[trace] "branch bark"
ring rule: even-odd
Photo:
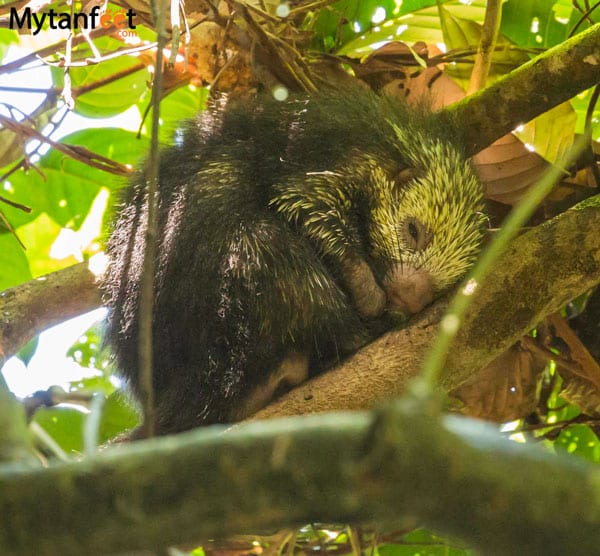
[[[600,23],[590,28],[540,55],[511,72],[492,85],[460,101],[440,113],[442,117],[469,124],[463,126],[467,153],[472,156],[521,124],[566,101],[588,88],[595,86],[600,80]]]
[[[197,430],[187,434],[144,441],[73,464],[58,464],[47,469],[18,471],[12,466],[0,466],[0,509],[4,517],[0,526],[0,552],[7,555],[70,556],[105,554],[146,549],[155,550],[178,543],[189,543],[245,531],[293,526],[314,522],[335,522],[419,523],[461,538],[488,554],[524,554],[535,555],[595,554],[600,543],[600,495],[596,486],[600,477],[598,468],[554,455],[535,446],[519,446],[494,434],[481,423],[455,417],[441,421],[414,410],[423,405],[405,400],[374,416],[365,414],[320,416],[249,425],[223,435],[220,427]]]
[[[96,277],[88,268],[86,263],[80,263],[7,290],[0,292],[0,366],[30,340],[47,328],[96,308],[102,303],[96,282]]]

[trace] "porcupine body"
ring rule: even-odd
[[[176,137],[175,145],[162,153],[159,178],[159,227],[153,328],[154,380],[159,434],[179,431],[206,424],[236,420],[264,405],[283,382],[296,383],[305,377],[307,367],[317,370],[356,349],[372,336],[372,324],[389,312],[415,313],[464,275],[477,253],[482,233],[481,188],[450,130],[436,128],[434,120],[407,107],[362,91],[277,101],[271,100],[216,102]],[[125,190],[107,247],[111,262],[103,286],[110,310],[107,337],[119,368],[137,394],[139,285],[144,239],[146,189],[142,177],[133,180]]]

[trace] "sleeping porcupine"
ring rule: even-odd
[[[434,119],[396,102],[362,90],[286,100],[217,101],[176,137],[175,145],[162,152],[159,179],[159,226],[153,331],[154,382],[159,434],[185,430],[199,425],[238,420],[266,404],[283,382],[296,383],[304,379],[308,370],[320,369],[372,339],[372,325],[385,313],[416,313],[464,275],[476,255],[482,235],[482,197],[479,182],[457,146],[456,132],[438,127]],[[107,337],[119,367],[136,394],[138,388],[137,351],[139,285],[144,239],[146,189],[141,175],[126,188],[107,248],[111,261],[103,285],[110,312]]]

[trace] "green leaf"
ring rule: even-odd
[[[80,380],[69,382],[69,392],[79,392],[92,394],[93,393],[101,393],[108,396],[115,392],[117,388],[111,380],[110,374],[99,374],[95,376],[83,378]]]
[[[145,66],[129,74],[135,67],[140,65],[140,61],[134,57],[121,56],[96,64],[80,67],[71,67],[70,74],[73,90],[106,81],[107,83],[75,97],[75,112],[84,116],[92,118],[113,116],[122,112],[139,101],[142,96],[148,93],[149,74]],[[102,37],[93,41],[100,51],[113,51],[122,46],[121,42],[110,37]],[[63,70],[58,68],[53,71],[53,79],[55,86],[63,87]]]
[[[73,408],[57,407],[50,408],[41,408],[37,410],[34,417],[34,421],[38,423],[58,444],[67,454],[82,453],[83,449],[83,438],[82,433],[85,416],[83,412]]]
[[[37,349],[39,341],[39,337],[37,336],[32,339],[18,352],[17,357],[26,365],[28,365],[31,359],[35,353]]]
[[[84,367],[97,369],[103,373],[108,366],[107,355],[101,351],[102,339],[102,332],[104,325],[103,321],[99,321],[89,328],[69,349],[67,353],[68,357],[78,364]],[[108,391],[103,390],[107,394],[114,392],[114,386],[110,385],[113,387]]]
[[[18,34],[16,31],[10,29],[0,28],[0,60],[2,60],[6,54],[11,44],[18,44],[19,41]]]
[[[2,233],[0,236],[0,291],[4,290],[30,280],[32,276],[27,257],[23,249],[14,236],[9,233]]]
[[[309,26],[314,33],[314,45],[321,50],[330,51],[338,49],[361,34],[391,19],[396,12],[396,3],[389,0],[342,0],[325,9],[320,10]]]
[[[593,89],[589,89],[572,98],[570,102],[577,116],[577,122],[575,132],[579,134],[583,133],[585,129],[585,123],[589,104]],[[600,108],[597,106],[592,115],[592,135],[594,140],[600,139],[600,127],[598,123],[600,120]]]
[[[35,277],[47,274],[79,262],[73,257],[69,257],[61,259],[57,259],[50,256],[51,248],[61,231],[61,227],[49,218],[48,214],[41,214],[36,220],[21,227],[17,230],[20,238],[27,248],[26,253],[32,275]]]
[[[561,432],[554,444],[556,450],[578,455],[589,461],[596,463],[600,462],[600,442],[597,436],[589,426],[579,424],[570,426]]]
[[[402,537],[402,544],[384,545],[378,547],[379,556],[413,556],[417,555],[422,556],[475,556],[475,552],[470,550],[456,547],[458,543],[454,543],[449,541],[424,529],[416,529],[407,534]]]
[[[534,148],[535,152],[550,162],[554,164],[564,156],[573,143],[577,120],[577,116],[569,103],[563,103],[529,122],[520,130],[516,132],[517,137]]]
[[[371,26],[367,31],[355,34],[354,38],[345,44],[339,53],[354,57],[360,57],[369,53],[383,42],[398,40],[411,44],[417,41],[423,41],[429,44],[444,43],[445,41],[439,10],[435,3],[424,2],[417,6],[413,3],[413,10],[409,13],[404,7],[404,2],[398,17],[394,17],[376,26]],[[447,16],[452,18],[459,27],[451,33],[456,38],[463,24],[470,29],[469,36],[473,33],[473,28],[482,22],[485,14],[485,0],[474,0],[467,4],[457,1],[442,3]],[[478,43],[478,38],[474,44]]]
[[[108,397],[104,405],[100,426],[99,437],[99,441],[103,443],[113,438],[127,430],[134,428],[139,422],[139,416],[128,400],[127,396],[121,391],[117,391]]]
[[[523,47],[536,48],[547,48],[557,45],[566,39],[570,32],[581,17],[581,13],[574,9],[571,0],[509,0],[503,4],[501,27],[501,32],[508,37],[516,44]],[[591,17],[594,22],[600,21],[600,16],[596,10],[591,13]],[[577,29],[581,31],[589,27],[589,23],[586,22]]]
[[[35,171],[31,170],[26,171],[21,169],[10,176],[4,183],[1,195],[12,202],[21,204],[32,210],[30,212],[26,212],[3,203],[1,207],[2,213],[15,229],[34,220],[46,210],[46,201],[43,181]],[[5,230],[2,222],[0,220],[0,230]]]

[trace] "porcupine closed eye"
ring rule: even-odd
[[[463,276],[477,254],[482,234],[482,201],[480,185],[456,144],[455,131],[438,128],[433,119],[398,103],[361,90],[280,101],[265,98],[253,101],[218,101],[188,125],[161,157],[159,185],[159,232],[154,315],[154,381],[159,433],[164,434],[207,424],[237,420],[265,405],[283,382],[295,383],[305,379],[308,369],[318,370],[363,345],[372,336],[372,324],[388,313],[416,313]],[[138,302],[145,219],[145,184],[140,175],[125,188],[108,244],[110,263],[103,287],[110,314],[106,334],[118,366],[135,394],[138,390],[137,366]]]

